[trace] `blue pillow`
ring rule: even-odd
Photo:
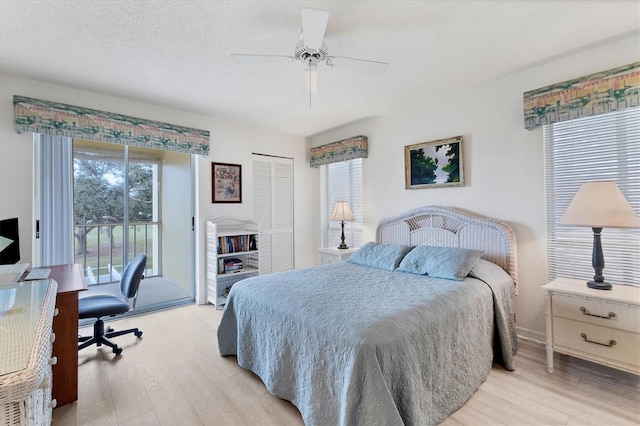
[[[451,247],[429,246],[421,245],[416,247],[404,257],[397,270],[399,271],[432,276],[438,278],[442,278],[461,281],[465,278],[472,268],[480,258],[483,253],[482,251]]]
[[[392,271],[396,269],[404,257],[413,247],[411,246],[391,244],[381,244],[369,242],[364,245],[349,258],[348,262]]]

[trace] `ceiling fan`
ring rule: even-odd
[[[336,67],[378,76],[383,76],[389,64],[384,62],[336,56],[329,56],[327,46],[324,41],[324,37],[330,13],[321,10],[304,8],[301,11],[302,19],[302,30],[300,36],[300,41],[296,44],[293,56],[283,55],[243,54],[231,54],[232,61],[241,63],[272,62],[300,62],[304,64],[305,76],[305,91],[309,93],[311,103],[311,95],[317,93],[317,68],[319,63],[323,62],[330,67]]]

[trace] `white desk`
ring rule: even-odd
[[[54,337],[52,327],[55,305],[57,285],[55,281],[48,280],[0,284],[0,425],[34,425],[49,424],[51,420],[51,411],[55,403],[51,398],[52,384],[52,367],[56,359],[51,357]]]

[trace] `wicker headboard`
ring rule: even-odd
[[[376,239],[377,243],[416,245],[446,246],[480,250],[484,251],[483,258],[500,266],[511,276],[516,284],[516,290],[518,280],[516,243],[515,234],[509,226],[499,220],[478,216],[455,208],[439,206],[425,206],[410,210],[394,217],[382,219],[377,226]]]

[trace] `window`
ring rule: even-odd
[[[362,245],[363,224],[362,173],[362,158],[355,159],[321,166],[321,178],[324,183],[323,187],[326,189],[323,199],[322,206],[323,210],[322,214],[323,232],[322,243],[324,247],[334,247],[339,245],[341,241],[341,223],[329,220],[337,201],[348,201],[356,221],[345,222],[345,242],[350,247],[358,247]]]
[[[624,110],[544,126],[548,280],[554,279],[558,276],[591,279],[594,273],[591,262],[593,242],[593,234],[590,227],[559,226],[558,222],[582,183],[590,181],[614,181],[638,214],[640,210],[640,108],[631,108]],[[605,261],[604,275],[605,281],[615,284],[640,285],[640,276],[637,272],[640,268],[640,229],[617,228],[605,228],[602,232],[602,244]]]

